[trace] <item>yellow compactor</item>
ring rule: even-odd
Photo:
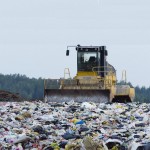
[[[44,81],[44,98],[46,102],[67,102],[73,100],[77,102],[89,102],[89,101],[98,103],[105,102],[132,102],[135,96],[135,92],[134,88],[129,86],[130,85],[117,85],[116,72],[115,68],[106,61],[106,56],[107,58],[108,53],[105,46],[82,46],[78,45],[74,48],[76,48],[77,54],[77,73],[75,77],[67,79],[63,78],[59,79],[48,79]],[[69,56],[69,51],[67,47],[66,55]]]

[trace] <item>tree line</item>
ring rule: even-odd
[[[24,75],[17,74],[13,74],[7,75],[0,74],[0,90],[4,90],[9,91],[15,93],[19,93],[19,95],[25,98],[30,99],[43,99],[44,93],[44,79],[42,78],[37,78],[39,79],[34,78],[30,78]],[[143,86],[143,87],[136,86],[135,89],[136,96],[135,97],[135,101],[142,102],[150,102],[150,87],[147,88]],[[131,83],[127,83],[131,86],[133,85]],[[117,84],[121,84],[123,83],[119,83]]]
[[[41,99],[43,98],[44,88],[44,80],[41,78],[35,79],[37,78],[28,78],[27,76],[18,74],[8,75],[6,75],[0,74],[0,90],[4,90],[19,94],[21,97],[29,99]]]

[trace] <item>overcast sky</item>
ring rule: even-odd
[[[109,55],[107,59],[109,63],[110,63],[116,68],[118,80],[121,80],[121,73],[124,68],[127,72],[127,80],[133,83],[133,85],[150,86],[150,6],[150,0],[0,0],[0,73],[5,74],[11,74],[18,73],[27,75],[28,77],[59,78],[64,76],[64,68],[69,67],[72,78],[76,73],[76,50],[71,49],[70,57],[65,56],[67,45],[78,45],[76,44],[85,45],[106,45]]]

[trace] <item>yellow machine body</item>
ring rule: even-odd
[[[113,66],[112,66],[106,62],[105,54],[106,56],[106,51],[103,47],[94,47],[94,49],[99,48],[96,56],[100,53],[102,53],[100,60],[101,59],[100,63],[98,63],[102,65],[95,66],[94,62],[88,64],[94,65],[89,69],[85,70],[84,69],[84,65],[81,69],[79,68],[76,75],[72,80],[72,78],[64,79],[66,78],[58,79],[49,79],[45,80],[44,85],[44,93],[45,101],[58,102],[62,102],[69,101],[73,100],[78,102],[89,101],[100,103],[101,102],[132,102],[135,96],[135,90],[128,85],[117,85],[116,72],[116,71]],[[89,53],[93,56],[94,52],[93,47],[86,47],[86,49],[84,50],[85,47],[79,47],[83,49],[82,52],[79,48],[79,52],[85,53],[89,54],[87,52],[87,50],[91,51]],[[84,62],[85,68],[87,67]]]

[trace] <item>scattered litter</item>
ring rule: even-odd
[[[97,104],[92,102],[88,102],[78,103],[72,101],[63,103],[44,103],[40,101],[29,102],[25,101],[26,102],[0,102],[0,149],[17,150],[64,150],[123,150],[131,150],[150,149],[150,104],[126,103],[128,104],[120,103],[109,103]]]

